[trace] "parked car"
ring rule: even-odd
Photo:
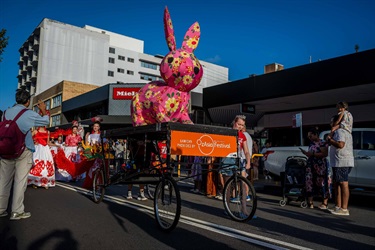
[[[366,188],[375,188],[375,128],[354,128],[352,133],[353,139],[354,166],[349,176],[349,182],[351,186]],[[265,161],[264,163],[265,169],[275,176],[280,176],[280,173],[284,172],[286,160],[289,156],[304,156],[301,152],[299,148],[307,150],[306,146],[302,147],[298,146],[296,147],[272,147],[268,149],[264,157]],[[320,134],[320,138],[323,139],[328,135],[330,131],[325,131]],[[328,161],[329,157],[327,157]]]

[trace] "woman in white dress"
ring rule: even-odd
[[[32,133],[35,146],[35,151],[33,154],[33,166],[30,170],[28,177],[28,184],[33,186],[35,188],[39,187],[43,187],[47,189],[55,186],[55,173],[53,157],[49,147],[53,145],[49,143],[49,131],[47,131],[45,127],[39,127]]]

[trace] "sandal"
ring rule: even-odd
[[[323,204],[319,205],[319,207],[318,208],[322,210],[326,210],[328,208],[328,204],[321,203]]]

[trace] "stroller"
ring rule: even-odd
[[[307,158],[300,156],[289,156],[286,161],[285,168],[284,177],[282,183],[282,199],[279,203],[282,207],[291,202],[300,202],[300,206],[303,208],[307,208],[307,203],[305,197],[305,170],[307,162]]]

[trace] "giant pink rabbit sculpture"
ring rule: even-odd
[[[190,94],[189,92],[196,87],[200,83],[203,73],[203,68],[193,53],[197,46],[200,38],[200,27],[197,21],[187,30],[181,48],[176,50],[176,45],[173,27],[167,6],[164,12],[164,27],[166,40],[170,51],[163,59],[160,65],[160,73],[164,81],[153,81],[143,87],[133,98],[131,106],[131,110],[133,126],[140,126],[150,124],[160,123],[169,121],[189,124],[193,123],[188,115]]]

